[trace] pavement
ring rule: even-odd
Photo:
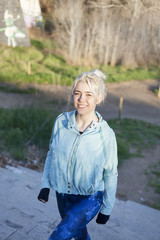
[[[52,190],[50,196],[48,203],[44,204],[37,200],[37,196],[39,192],[42,173],[40,172],[21,167],[16,167],[6,166],[6,168],[0,168],[0,240],[47,240],[50,234],[59,222],[60,218],[57,208],[55,194]],[[160,211],[137,203],[132,201],[122,201],[117,199],[109,221],[106,225],[97,225],[94,218],[88,225],[88,230],[92,240],[160,240]]]

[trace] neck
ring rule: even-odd
[[[84,132],[82,131],[86,130],[93,121],[98,121],[98,119],[95,113],[91,114],[93,115],[89,114],[91,115],[83,115],[77,114],[76,118],[76,122],[78,127],[78,130]]]

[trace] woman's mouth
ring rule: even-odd
[[[81,109],[88,107],[85,105],[78,105],[78,108]]]

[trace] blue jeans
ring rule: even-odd
[[[73,238],[76,240],[91,240],[91,239],[87,231],[86,225],[92,220],[99,211],[102,204],[102,202],[103,192],[98,192],[93,195],[89,195],[83,196],[81,195],[63,194],[56,193],[57,200],[58,206],[59,211],[62,218],[61,222],[59,224],[55,229],[51,235],[48,240],[70,240]]]

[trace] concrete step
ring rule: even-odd
[[[60,217],[57,208],[55,194],[52,190],[50,196],[48,203],[44,204],[38,201],[37,198],[39,192],[42,173],[21,167],[16,168],[12,167],[7,167],[7,169],[0,168],[0,187],[1,191],[0,198],[0,240],[35,240],[48,239],[49,235],[60,221]],[[94,218],[88,225],[88,230],[92,240],[136,240],[160,240],[160,229],[159,225],[160,221],[160,211],[151,208],[131,201],[121,201],[116,198],[116,203],[111,215],[109,222],[105,225],[97,225]]]

